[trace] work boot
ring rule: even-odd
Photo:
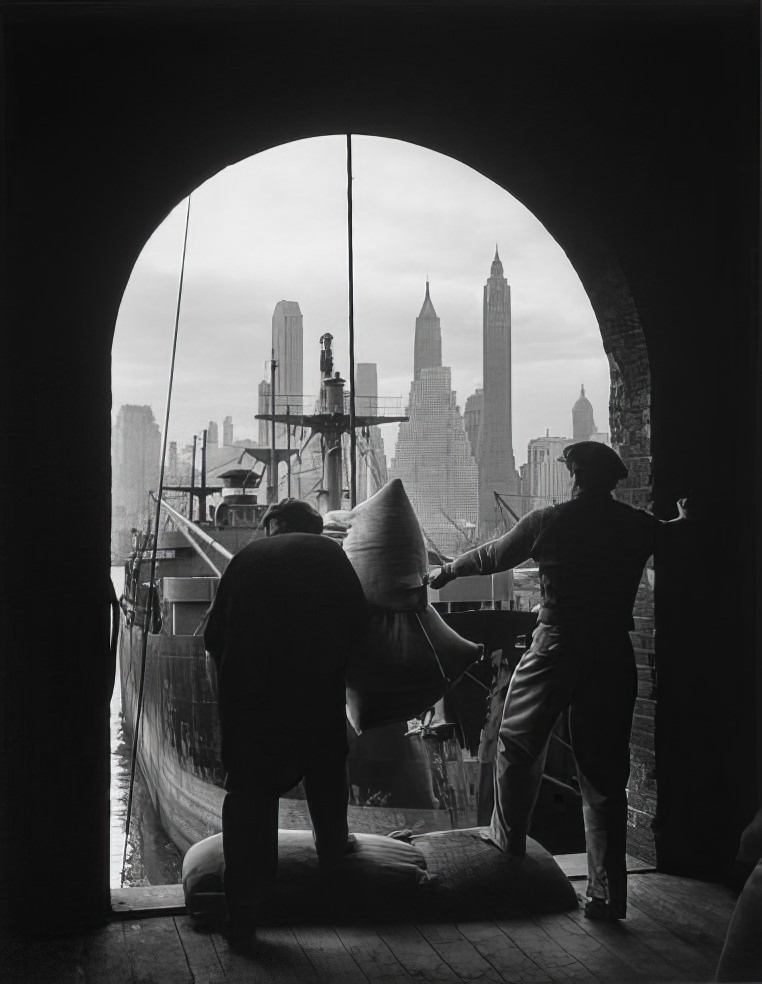
[[[232,951],[244,953],[250,951],[253,947],[255,940],[257,925],[256,910],[248,907],[237,907],[229,911],[228,919],[224,935]]]
[[[586,918],[599,921],[614,921],[624,918],[624,915],[620,915],[614,912],[608,901],[606,899],[591,897],[585,897],[584,914]]]

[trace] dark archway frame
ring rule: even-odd
[[[756,809],[757,617],[753,604],[707,604],[716,560],[730,571],[743,599],[756,598],[760,562],[755,547],[758,419],[757,272],[757,4],[739,0],[714,4],[373,4],[227,4],[12,5],[2,13],[5,131],[2,239],[6,347],[0,390],[5,497],[2,530],[9,565],[3,576],[0,669],[2,783],[16,795],[3,799],[0,830],[4,914],[47,920],[97,918],[108,910],[108,645],[110,369],[111,336],[125,284],[142,245],[170,208],[221,167],[298,136],[352,132],[378,134],[419,144],[464,162],[524,202],[566,250],[591,298],[608,351],[616,363],[612,437],[642,463],[650,425],[655,512],[667,517],[677,496],[697,491],[713,521],[710,546],[686,543],[679,556],[661,558],[656,584],[659,699],[656,715],[659,790],[657,852],[661,869],[717,877],[733,859],[739,832]],[[49,498],[32,523],[18,522],[20,490],[42,469]],[[53,873],[67,887],[67,913],[44,887]],[[718,642],[732,622],[733,640],[718,674]],[[721,463],[721,483],[703,467],[708,447]],[[651,364],[650,401],[636,367]],[[55,578],[41,581],[38,558],[50,561]],[[50,808],[56,810],[55,838],[50,836]]]

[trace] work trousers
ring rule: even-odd
[[[509,833],[526,836],[539,791],[550,736],[559,715],[569,707],[571,739],[582,797],[588,865],[588,896],[608,900],[611,914],[622,919],[626,912],[626,871],[627,785],[630,769],[629,743],[638,681],[631,641],[625,629],[596,625],[583,628],[538,624],[531,645],[516,668],[507,693],[499,734],[495,778],[495,800],[490,835],[502,850],[507,850]]]
[[[346,853],[348,834],[347,816],[348,786],[346,763],[346,736],[343,732],[329,737],[311,735],[279,737],[278,746],[268,748],[266,740],[256,747],[248,761],[228,772],[222,811],[223,852],[225,861],[224,888],[230,918],[257,922],[274,890],[277,870],[279,798],[302,779],[315,837],[316,850],[322,867]]]

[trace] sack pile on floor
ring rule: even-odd
[[[357,733],[388,723],[408,720],[419,716],[442,696],[482,654],[482,647],[464,639],[450,628],[428,602],[425,581],[428,567],[426,547],[422,531],[401,481],[396,478],[354,509],[348,517],[349,532],[343,543],[344,550],[358,575],[371,610],[370,622],[365,645],[351,657],[347,672],[347,712],[350,722]]]

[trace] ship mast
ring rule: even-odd
[[[361,429],[388,423],[406,422],[408,416],[358,415],[345,413],[345,381],[334,367],[332,345],[333,335],[325,332],[320,339],[321,350],[320,355],[321,390],[316,412],[312,414],[272,413],[255,415],[255,419],[270,420],[274,429],[274,423],[284,423],[291,426],[300,426],[321,437],[323,453],[323,487],[319,494],[319,507],[324,512],[342,508],[343,487],[342,435]],[[276,458],[271,449],[270,458]]]

